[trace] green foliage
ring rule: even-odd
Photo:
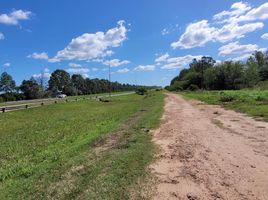
[[[50,79],[48,83],[49,83],[49,90],[53,91],[55,94],[59,91],[63,92],[65,94],[70,95],[72,94],[71,87],[71,81],[69,73],[63,70],[59,70],[59,69],[55,71],[51,74],[51,75]]]
[[[267,80],[268,80],[268,55],[267,51],[266,54],[265,54],[260,51],[256,51],[249,59],[248,62],[257,66],[257,69],[259,74],[260,80],[264,81]]]
[[[219,101],[224,102],[230,102],[236,99],[235,98],[234,96],[227,95],[223,95],[225,96],[220,96]]]
[[[123,84],[116,82],[109,82],[108,80],[100,79],[95,79],[83,78],[80,74],[75,74],[71,76],[67,71],[57,69],[53,72],[48,82],[49,86],[46,91],[44,85],[46,85],[45,80],[43,77],[35,79],[31,78],[30,80],[24,80],[20,86],[16,87],[15,83],[10,75],[6,73],[2,73],[0,81],[0,94],[2,101],[12,101],[26,99],[31,99],[46,98],[50,97],[55,96],[60,93],[63,93],[69,96],[94,94],[112,92],[133,91],[141,87],[141,86],[127,84]],[[143,86],[144,88],[149,89],[155,89],[155,86]]]
[[[24,99],[24,95],[19,93],[9,92],[5,93],[4,93],[0,95],[0,96],[3,100],[4,101],[11,101],[22,100]]]
[[[258,90],[225,90],[223,91],[214,91],[184,92],[180,93],[182,94],[189,98],[192,98],[200,100],[210,104],[219,104],[227,108],[236,110],[237,111],[249,114],[249,115],[257,117],[261,117],[266,120],[268,120],[268,91],[262,90],[264,91]]]
[[[12,76],[5,72],[3,72],[0,77],[0,92],[10,93],[14,91],[16,86],[15,82],[12,77]]]
[[[251,88],[258,84],[261,80],[262,81],[268,80],[268,53],[265,54],[261,52],[257,51],[248,59],[247,63],[228,61],[219,64],[215,64],[215,61],[210,57],[203,57],[199,60],[194,59],[192,63],[189,64],[189,69],[185,69],[181,70],[180,74],[174,78],[171,82],[170,87],[166,88],[172,91],[187,90],[191,84],[197,85],[199,89],[216,90],[235,90],[243,88]]]
[[[267,98],[266,98],[262,96],[258,96],[255,98],[255,102],[256,101],[264,102],[267,101]]]
[[[192,84],[188,87],[188,90],[193,91],[195,91],[199,89],[200,88],[196,85]]]
[[[76,74],[72,75],[71,79],[73,86],[75,90],[75,94],[78,95],[82,95],[83,93],[86,89],[86,83],[83,77],[82,76],[82,75],[81,75]]]
[[[147,89],[142,87],[143,88],[139,88],[136,92],[136,94],[140,95],[144,95],[147,94],[148,90],[147,92]]]
[[[266,81],[261,81],[257,83],[259,84],[257,84],[252,88],[259,90],[268,90],[268,80]]]
[[[37,99],[42,97],[42,92],[41,88],[38,84],[34,79],[30,79],[32,80],[23,80],[23,81],[20,87],[20,90],[23,92],[26,99]]]

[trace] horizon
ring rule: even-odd
[[[97,78],[102,79],[108,79],[108,69],[110,65],[112,72],[112,81],[140,85],[153,85],[166,86],[182,69],[187,68],[192,59],[204,56],[212,56],[216,61],[235,60],[245,60],[254,50],[265,51],[268,44],[268,30],[266,26],[268,15],[268,2],[260,0],[254,1],[222,1],[212,6],[209,0],[199,2],[193,1],[149,1],[144,2],[140,1],[131,2],[119,1],[115,3],[105,1],[105,8],[102,2],[72,1],[58,1],[56,5],[53,1],[40,2],[30,1],[26,2],[16,1],[3,1],[0,11],[0,48],[1,72],[7,71],[19,85],[24,79],[39,78],[44,71],[47,78],[55,69],[62,69],[72,74],[80,74],[91,79]]]

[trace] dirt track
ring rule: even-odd
[[[205,105],[197,101],[187,101],[178,95],[174,94],[167,94],[164,114],[161,127],[154,134],[154,141],[159,145],[161,150],[155,163],[150,166],[154,175],[158,178],[157,193],[153,199],[160,199],[213,200],[246,200],[268,200],[268,123],[258,121],[239,113],[221,108],[218,106]]]

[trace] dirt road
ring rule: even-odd
[[[157,191],[153,199],[158,199],[217,200],[268,200],[268,123],[258,121],[239,113],[221,108],[218,106],[205,105],[197,101],[187,101],[178,95],[174,94],[167,94],[165,101],[165,110],[161,127],[154,134],[154,141],[159,145],[161,150],[155,163],[150,166],[153,173],[158,178]]]

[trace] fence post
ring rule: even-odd
[[[25,109],[28,109],[28,105],[25,105]]]
[[[42,102],[41,105],[42,107],[44,104],[44,102]]]
[[[56,104],[57,104],[57,101],[53,102]]]
[[[2,108],[2,112],[5,113],[6,108]]]

